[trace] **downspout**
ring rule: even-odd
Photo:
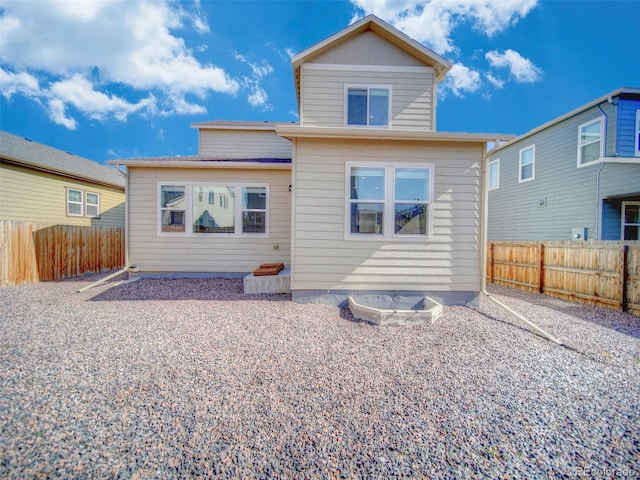
[[[481,229],[481,254],[480,279],[481,293],[493,302],[525,323],[537,333],[543,337],[559,345],[565,345],[560,341],[540,327],[490,295],[486,289],[486,274],[487,252],[488,228],[487,220],[488,218],[488,198],[487,177],[488,173],[487,162],[489,156],[499,145],[500,139],[496,139],[493,148],[485,153],[482,158],[482,183],[481,187],[482,191]]]
[[[600,184],[601,172],[605,164],[603,161],[597,173],[596,184],[596,191],[595,228],[596,240],[600,240],[601,236],[600,227],[600,221],[601,213],[600,209],[601,205],[600,196]],[[607,145],[608,123],[608,117],[601,107],[599,103],[597,107],[600,112],[604,118],[603,152],[605,157],[607,156]],[[607,102],[612,103],[611,97]]]
[[[125,183],[125,260],[125,266],[120,270],[77,290],[77,294],[102,284],[113,278],[126,272],[129,270],[129,237],[128,233],[129,223],[129,178],[128,174],[120,169],[120,165],[117,166],[118,173],[124,177]]]

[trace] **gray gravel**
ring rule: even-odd
[[[482,300],[480,310],[446,306],[443,317],[433,327],[378,327],[353,320],[348,311],[329,306],[293,304],[287,295],[243,296],[239,280],[145,280],[124,284],[114,282],[80,293],[74,293],[93,279],[0,288],[0,478],[180,478],[196,476],[233,478],[638,478],[640,469],[640,317],[493,286],[494,296],[567,342],[568,349],[542,339],[492,303]]]

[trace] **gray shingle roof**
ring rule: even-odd
[[[0,130],[0,158],[27,166],[97,183],[123,188],[125,184],[123,177],[113,168],[108,167],[91,160],[26,139]]]

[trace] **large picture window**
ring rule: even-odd
[[[346,102],[345,122],[347,126],[373,126],[384,127],[389,125],[390,101],[390,88],[385,86],[346,86]]]
[[[602,119],[597,119],[580,125],[578,135],[578,159],[577,163],[579,167],[599,160],[602,154],[602,146],[603,124]]]
[[[535,179],[534,178],[535,170],[535,145],[520,150],[519,155],[519,182],[523,182]]]
[[[185,184],[181,185],[160,185],[160,232],[176,232],[190,234],[216,234],[229,236],[247,234],[267,234],[268,205],[267,201],[268,189],[266,185],[202,184]]]
[[[347,204],[347,237],[363,239],[426,237],[430,235],[431,216],[430,212],[433,175],[433,168],[432,164],[395,165],[347,163],[347,172],[348,195]]]

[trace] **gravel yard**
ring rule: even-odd
[[[479,310],[446,306],[442,318],[433,327],[378,327],[353,320],[348,311],[331,306],[294,304],[287,295],[243,296],[241,280],[144,280],[122,284],[115,281],[77,294],[76,290],[97,278],[0,288],[0,478],[180,478],[198,476],[221,478],[636,478],[640,476],[640,317],[492,286],[496,297],[568,344],[561,347],[541,338],[485,298]]]

